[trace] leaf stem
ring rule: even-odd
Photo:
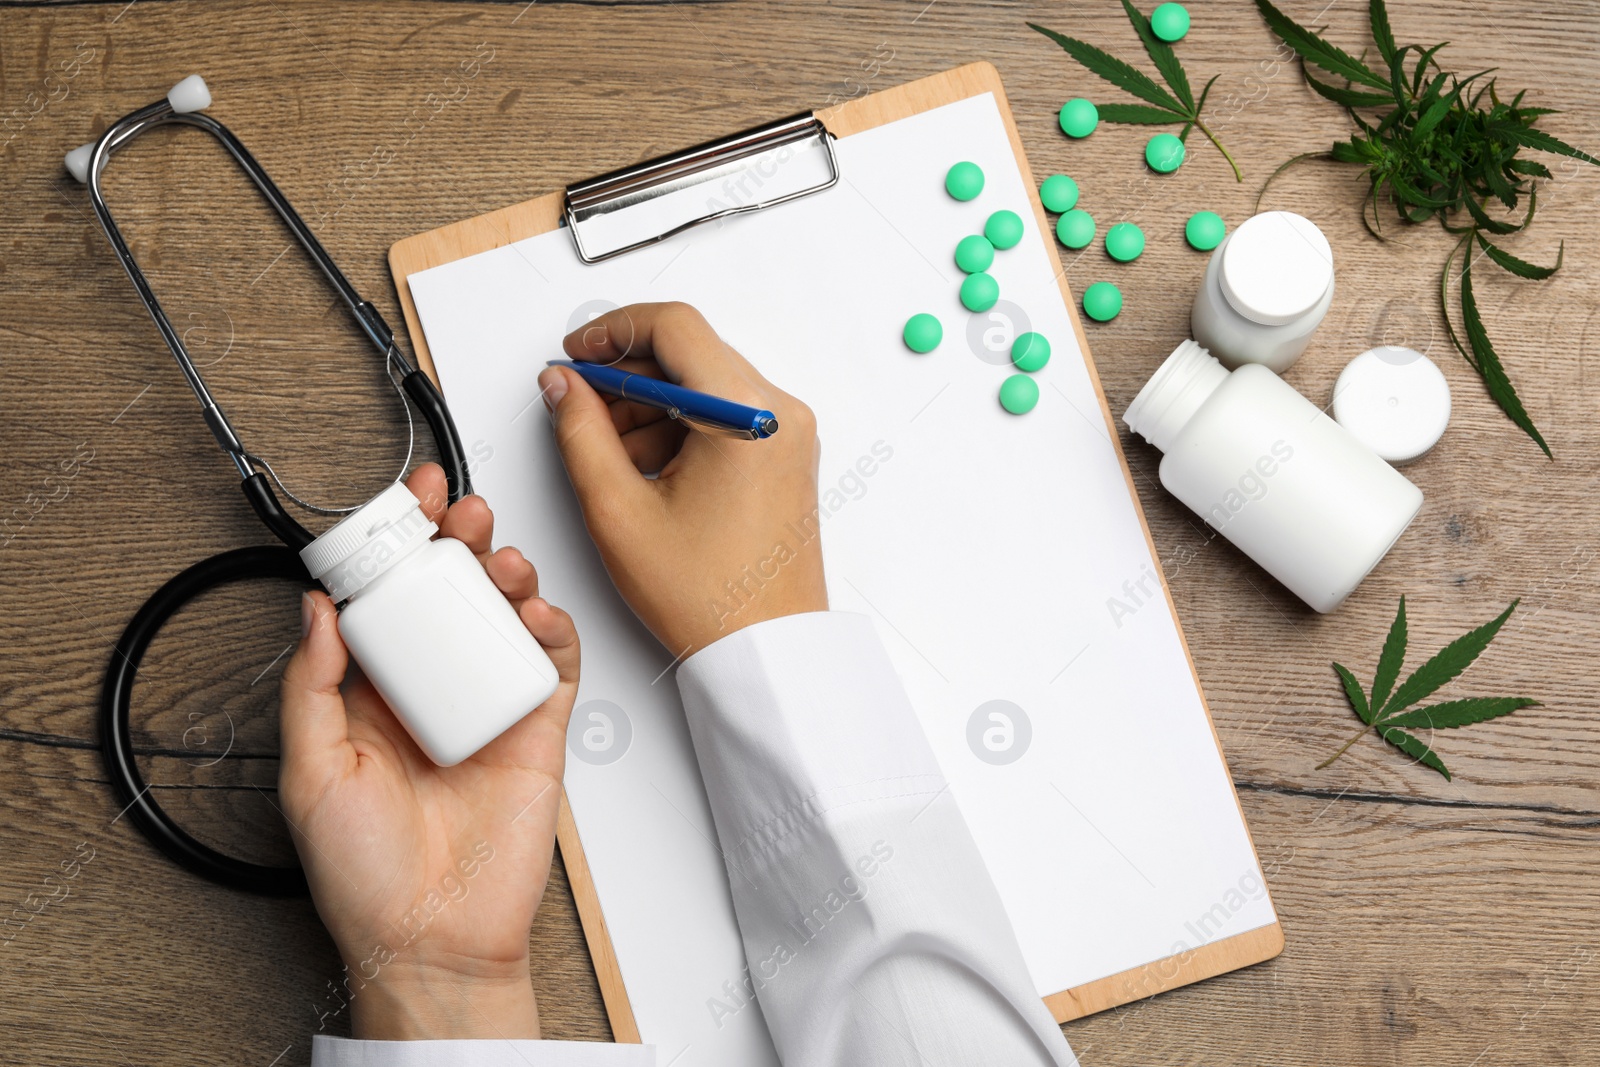
[[[1307,159],[1318,158],[1331,158],[1331,153],[1323,151],[1303,153],[1293,157],[1277,168],[1264,183],[1257,196],[1254,206],[1254,212],[1259,213],[1261,209],[1261,204],[1267,190],[1270,186],[1281,174],[1292,166]]]
[[[1470,252],[1470,247],[1473,236],[1477,231],[1475,227],[1466,231],[1447,256],[1442,269],[1440,294],[1441,310],[1449,341],[1481,377],[1484,373],[1476,360],[1462,343],[1453,323],[1450,302],[1450,285],[1452,265],[1458,254],[1464,256]]]
[[[1346,742],[1335,754],[1313,768],[1319,770],[1326,768],[1339,758],[1371,729],[1376,729],[1376,724],[1370,726],[1366,725]]]
[[[1197,111],[1192,121],[1194,126],[1215,145],[1230,165],[1238,183],[1242,183],[1242,175],[1237,164],[1228,151],[1217,138],[1200,119]]]

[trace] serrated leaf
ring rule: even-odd
[[[1447,72],[1441,72],[1430,81],[1426,89],[1417,98],[1417,112],[1424,113],[1443,95],[1443,86],[1450,76]],[[1461,83],[1455,88],[1459,89],[1463,88],[1465,83]],[[1416,84],[1414,77],[1412,84]],[[1413,89],[1414,95],[1417,90]]]
[[[1600,160],[1565,143],[1551,135],[1532,127],[1519,125],[1503,125],[1495,128],[1493,132],[1504,139],[1523,146],[1566,156],[1591,164],[1600,165]]]
[[[1503,613],[1496,618],[1449,643],[1408,677],[1382,706],[1380,720],[1385,718],[1422,700],[1459,675],[1481,654],[1516,608],[1520,601],[1514,600]]]
[[[1552,180],[1553,176],[1548,168],[1534,160],[1512,159],[1507,163],[1507,167],[1515,173]]]
[[[1462,90],[1462,85],[1457,85],[1450,93],[1442,95],[1427,106],[1412,131],[1412,136],[1419,139],[1429,134],[1448,113],[1455,104]],[[1436,84],[1441,80],[1436,79]]]
[[[1396,616],[1388,632],[1378,663],[1371,695],[1371,704],[1374,709],[1381,709],[1389,696],[1402,666],[1408,640],[1405,600],[1402,595]]]
[[[1195,100],[1185,72],[1172,47],[1154,34],[1147,17],[1128,0],[1121,0],[1123,8],[1141,40],[1149,57],[1178,100],[1187,110],[1191,117],[1195,112]]]
[[[1407,205],[1426,209],[1428,213],[1448,206],[1446,202],[1431,197],[1417,188],[1408,180],[1397,174],[1390,174],[1388,178],[1392,188]]]
[[[1140,104],[1108,103],[1098,106],[1099,117],[1106,122],[1129,124],[1172,124],[1186,121],[1185,116],[1163,109]]]
[[[1516,232],[1523,227],[1491,218],[1483,208],[1477,203],[1475,198],[1469,196],[1463,199],[1463,203],[1479,228],[1497,235],[1504,235]]]
[[[1449,43],[1443,42],[1430,48],[1419,51],[1418,63],[1414,69],[1412,89],[1413,93],[1420,91],[1421,84],[1425,76],[1430,64],[1434,63],[1435,54]]]
[[[1186,117],[1183,106],[1149,77],[1123,61],[1090,44],[1055,32],[1033,23],[1027,25],[1053,41],[1088,70],[1110,83],[1151,104],[1176,113],[1180,119]]]
[[[1319,80],[1312,75],[1308,66],[1302,60],[1302,73],[1309,87],[1318,94],[1342,106],[1353,108],[1386,106],[1393,101],[1389,94],[1336,86]]]
[[[1196,104],[1193,117],[1186,122],[1179,136],[1181,140],[1185,140],[1193,125],[1197,122],[1200,115],[1203,111],[1212,86],[1220,76],[1220,74],[1212,77],[1203,88],[1197,104]]]
[[[1379,725],[1381,729],[1396,727],[1411,729],[1457,728],[1497,718],[1530,706],[1537,706],[1538,702],[1528,698],[1514,697],[1496,698],[1463,698],[1401,713],[1384,720]]]
[[[1498,247],[1479,234],[1477,238],[1479,244],[1487,255],[1496,263],[1508,271],[1521,277],[1536,280],[1543,280],[1550,277],[1560,269],[1564,258],[1564,240],[1558,247],[1558,256],[1555,264],[1549,267],[1542,267],[1528,262]]]
[[[1472,353],[1472,361],[1484,380],[1487,391],[1509,418],[1535,441],[1548,458],[1553,458],[1550,448],[1532,422],[1509,379],[1490,341],[1478,310],[1472,285],[1470,257],[1464,257],[1461,276],[1461,301],[1463,324]]]
[[[1270,29],[1303,59],[1329,72],[1375,89],[1388,91],[1391,87],[1389,81],[1371,70],[1365,64],[1296,23],[1281,12],[1268,0],[1256,0],[1256,5]]]
[[[1375,154],[1368,141],[1361,139],[1348,142],[1337,142],[1331,146],[1329,156],[1336,161],[1341,162],[1360,164],[1367,164],[1375,158]]]
[[[1335,661],[1332,665],[1342,683],[1346,697],[1353,710],[1363,722],[1370,725],[1373,721],[1371,707],[1357,680],[1351,672]]]
[[[1504,177],[1497,162],[1491,161],[1489,165],[1485,167],[1482,175],[1492,192],[1508,209],[1516,207],[1517,199],[1516,191]]]
[[[1381,653],[1370,701],[1363,693],[1353,674],[1337,662],[1332,664],[1342,684],[1347,700],[1366,726],[1316,769],[1331,765],[1365,734],[1367,726],[1374,727],[1384,741],[1449,779],[1451,774],[1436,754],[1408,730],[1457,728],[1507,715],[1522,708],[1537,705],[1537,701],[1522,697],[1464,698],[1406,710],[1461,673],[1484,650],[1519,604],[1514,600],[1500,616],[1451,642],[1414,673],[1385,701],[1385,694],[1396,676],[1404,656],[1407,632],[1405,602],[1403,596]],[[1464,239],[1457,249],[1469,248]]]
[[[1404,63],[1405,57],[1415,46],[1408,45],[1394,52],[1388,57],[1387,64],[1389,72],[1389,85],[1391,96],[1399,116],[1403,118],[1410,113],[1412,102],[1408,89]]]
[[[1390,25],[1384,0],[1369,0],[1369,18],[1373,38],[1381,56],[1387,63],[1397,50],[1396,43]]]
[[[1429,747],[1417,738],[1399,729],[1389,729],[1382,733],[1383,739],[1418,762],[1440,773],[1447,780],[1451,780],[1452,776],[1440,759]]]

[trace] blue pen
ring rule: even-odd
[[[666,411],[668,416],[751,439],[761,439],[773,436],[778,431],[778,422],[772,412],[737,403],[648,376],[627,372],[612,366],[583,361],[551,360],[548,365],[567,368],[579,374],[598,392]]]

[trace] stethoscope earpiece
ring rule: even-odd
[[[188,75],[176,84],[168,93],[166,99],[168,106],[174,114],[187,114],[203,110],[211,105],[212,97],[208,87],[200,75]],[[91,141],[69,151],[64,158],[65,165],[71,176],[81,184],[87,184],[89,180],[89,169],[98,141]]]
[[[211,106],[212,96],[204,80],[199,74],[191,74],[178,82],[167,94],[167,102],[175,113],[182,114],[203,110]]]

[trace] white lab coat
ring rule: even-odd
[[[870,619],[849,613],[829,612],[786,617],[747,627],[698,652],[680,667],[677,678],[725,862],[750,969],[713,1011],[743,1012],[754,993],[785,1067],[1000,1065],[1074,1065],[1076,1058],[1034,989],[998,895]],[[527,1040],[380,1042],[315,1037],[312,1067],[660,1067],[652,1046]]]

